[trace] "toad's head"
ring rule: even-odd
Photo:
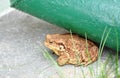
[[[46,39],[44,43],[46,47],[47,47],[55,52],[55,54],[60,55],[60,53],[64,51],[65,50],[64,43],[65,42],[64,39],[62,39],[60,34],[48,34],[46,37]]]

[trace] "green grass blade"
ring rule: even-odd
[[[117,44],[116,53],[116,77],[118,78],[119,72],[118,74],[119,62],[119,52],[118,54],[119,50],[119,46],[118,35],[117,29],[115,30],[116,32],[116,46]]]
[[[76,47],[75,44],[72,33],[72,31],[70,29],[70,33],[72,41],[73,46],[75,53],[76,58],[77,60],[77,64],[80,65],[81,65],[80,59],[79,52],[78,52]]]
[[[107,39],[109,35],[110,31],[111,33],[111,28],[109,28],[109,31],[107,33],[102,45],[101,48],[99,57],[101,57],[103,50],[104,47]]]
[[[106,26],[103,32],[102,37],[100,42],[99,51],[98,52],[100,53],[102,45],[104,40],[105,34],[107,27],[108,26]]]
[[[110,32],[110,33],[111,29],[110,27],[108,31],[107,34],[106,34],[107,26],[105,28],[103,32],[103,34],[101,39],[100,46],[99,46],[99,51],[98,52],[99,52],[99,55],[98,55],[98,64],[97,64],[97,69],[99,67],[98,65],[100,64],[101,61],[101,55],[102,55],[103,49]],[[97,75],[99,75],[97,71]],[[106,35],[105,34],[106,34]]]
[[[85,32],[85,36],[86,44],[86,51],[85,51],[87,55],[89,61],[92,61],[91,56],[88,49],[88,45],[87,34]]]

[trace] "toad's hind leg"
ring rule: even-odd
[[[69,60],[68,54],[64,54],[60,56],[57,60],[57,61],[59,65],[63,65],[67,64],[67,63]]]

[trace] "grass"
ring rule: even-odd
[[[46,59],[51,60],[55,67],[57,71],[58,72],[60,73],[58,73],[60,78],[65,78],[65,77],[61,69],[58,65],[56,61],[54,59],[46,49],[42,48],[43,54]],[[42,47],[42,46],[41,45],[41,47]]]
[[[100,44],[99,49],[99,54],[97,63],[96,68],[92,65],[90,65],[86,68],[88,68],[88,72],[86,73],[84,70],[85,67],[81,66],[77,67],[77,69],[76,68],[75,66],[74,69],[74,77],[72,78],[89,78],[87,77],[92,78],[110,78],[110,77],[112,78],[112,74],[113,75],[117,76],[114,78],[120,78],[120,74],[118,69],[119,67],[119,58],[118,51],[119,53],[118,48],[117,46],[116,53],[116,57],[114,60],[114,56],[110,54],[111,55],[107,55],[105,60],[103,60],[105,61],[101,60],[103,52],[104,47],[108,37],[111,31],[111,28],[107,29],[109,28],[106,27],[103,33]],[[63,72],[63,71],[59,65],[58,67],[58,64],[56,62],[46,49],[43,48],[43,54],[47,60],[48,59],[51,60],[51,61],[54,65],[59,75],[59,78],[70,78],[64,73]],[[78,67],[79,68],[80,68],[82,75],[83,76],[78,77],[76,76],[77,72]],[[72,31],[70,31],[72,41],[73,45],[73,48],[76,49],[73,37],[72,36]],[[115,45],[119,46],[118,41],[118,34],[116,30],[116,36],[117,44]],[[85,33],[86,44],[86,48],[88,47],[87,44],[87,34]],[[77,51],[75,51],[76,53],[76,58],[79,59],[80,58]],[[78,64],[80,64],[80,61],[78,60]],[[86,76],[86,74],[88,74],[89,72],[89,76]],[[87,48],[86,51],[87,52],[89,52]]]
[[[119,60],[119,53],[117,52],[119,52],[118,48],[119,44],[118,39],[118,34],[117,30],[115,30],[116,32],[116,37],[117,45],[116,43],[117,47],[116,52],[117,50],[116,59],[116,74],[117,78],[120,78],[120,76],[118,72],[119,64],[118,66]]]

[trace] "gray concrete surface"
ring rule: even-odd
[[[44,47],[43,43],[45,39],[46,34],[51,33],[64,33],[68,31],[53,25],[41,20],[26,14],[16,10],[11,10],[10,12],[0,16],[0,78],[61,78],[57,76],[59,75],[58,68],[56,70],[56,68],[51,61],[46,59],[43,55],[42,51],[41,46],[46,49],[49,51],[51,51],[50,50]],[[81,66],[79,67],[75,67],[71,65],[66,65],[62,67],[58,67],[63,70],[62,71],[64,74],[66,78],[74,78],[75,75],[76,77],[77,78],[82,78],[82,70],[83,70],[86,76],[86,78],[90,78],[90,76],[89,67],[93,66],[94,74],[97,72],[100,72],[101,69],[100,69],[102,65],[101,64],[100,63],[97,67],[97,62],[94,63],[86,67]],[[102,64],[105,60],[108,54],[110,54],[110,50],[106,49],[105,48],[102,58]],[[110,78],[114,78],[114,72],[111,72],[108,77]],[[111,71],[112,68],[108,65],[107,68],[108,71]],[[54,57],[55,57],[55,55],[51,55]],[[96,78],[96,76],[92,77],[95,78]],[[41,45],[40,44],[41,42]]]

